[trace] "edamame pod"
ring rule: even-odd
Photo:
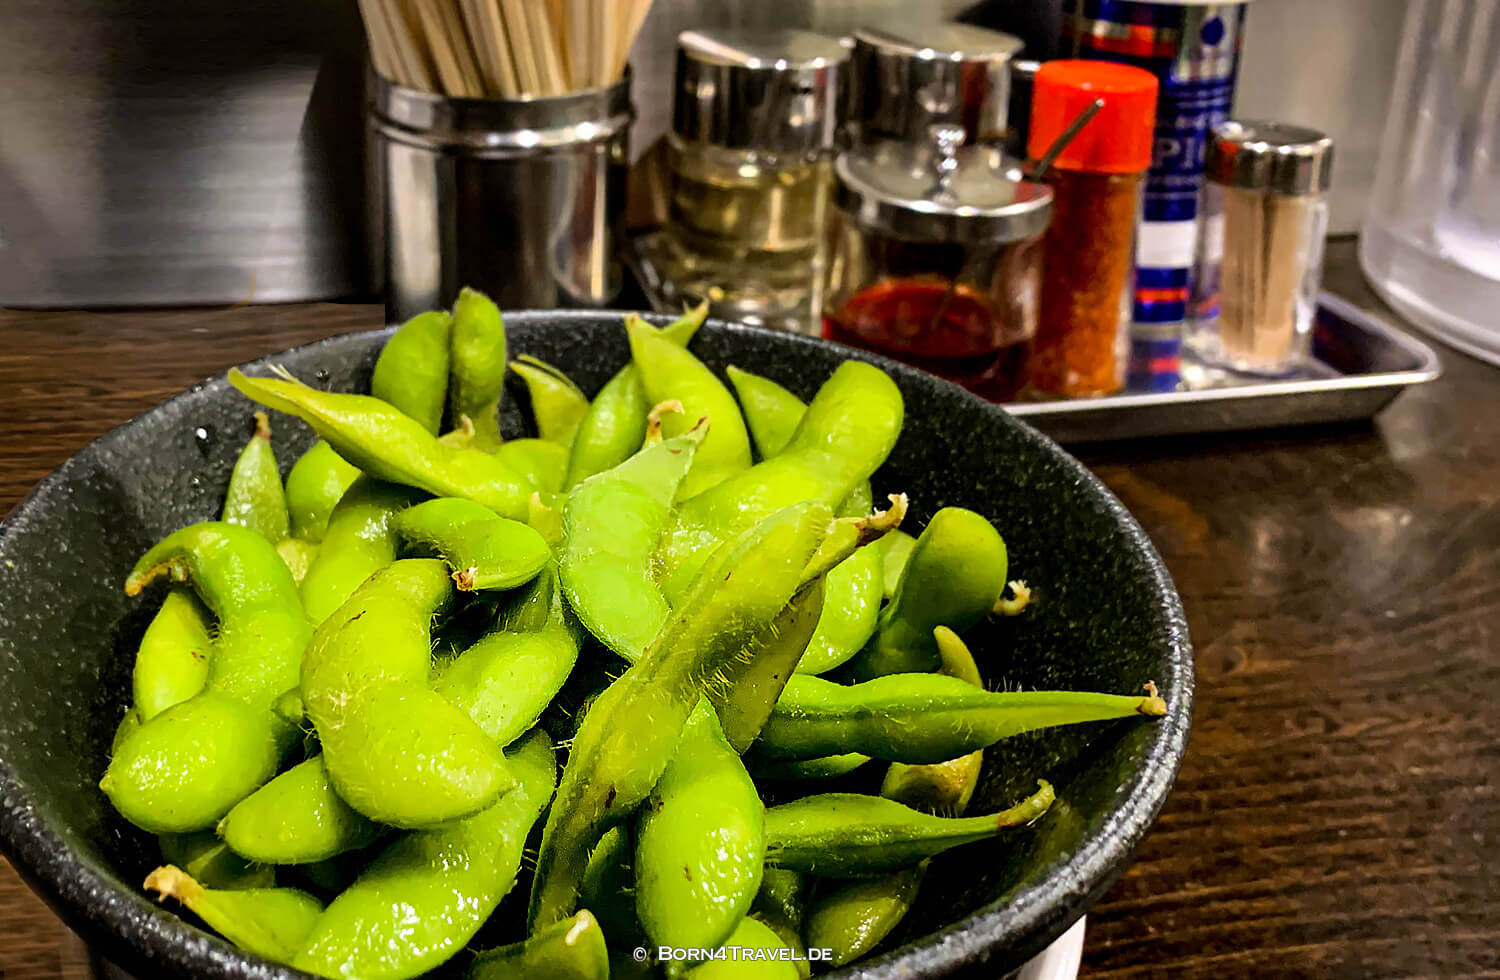
[[[419,499],[420,495],[408,487],[361,478],[357,479],[334,509],[317,557],[309,567],[300,586],[301,599],[308,618],[313,624],[321,623],[344,603],[371,575],[395,561],[400,553],[400,536],[395,527],[396,516]]]
[[[329,905],[292,965],[322,976],[371,980],[404,980],[436,967],[468,943],[515,881],[527,834],[552,795],[557,770],[552,745],[543,732],[535,731],[513,744],[505,755],[517,780],[515,788],[490,807],[473,816],[434,829],[409,833],[393,841],[350,886]]]
[[[288,506],[276,459],[271,446],[269,420],[264,412],[254,412],[255,430],[239,456],[232,471],[221,515],[223,521],[248,527],[275,544],[288,536],[289,530]]]
[[[179,868],[169,865],[154,870],[145,880],[144,887],[162,896],[175,898],[221,935],[243,950],[277,963],[290,963],[323,911],[321,903],[306,893],[291,888],[257,888],[237,890],[223,890],[204,887]]]
[[[786,868],[767,867],[763,869],[760,888],[752,902],[750,914],[771,928],[789,947],[802,950],[802,928],[805,915],[803,875]],[[804,978],[810,974],[810,967],[806,962],[799,964],[799,971]]]
[[[675,753],[642,808],[634,830],[635,854],[636,911],[653,945],[692,948],[714,948],[724,942],[747,911],[760,885],[765,853],[763,803],[739,756],[726,741],[708,701],[701,701],[688,719]]]
[[[590,853],[580,886],[578,904],[594,912],[602,927],[611,953],[617,955],[649,943],[636,912],[633,846],[630,822],[622,822],[605,832]]]
[[[209,612],[187,587],[174,587],[168,593],[161,607],[148,626],[138,649],[132,676],[133,697],[140,721],[149,720],[164,710],[201,692],[208,679],[211,648]]]
[[[869,756],[858,753],[841,754],[803,759],[764,760],[752,755],[751,763],[754,776],[759,780],[829,780],[839,778],[850,773],[872,761]]]
[[[776,932],[765,924],[753,918],[745,917],[739,923],[724,945],[737,947],[740,952],[733,958],[713,959],[691,968],[684,974],[692,980],[798,980],[802,975],[791,957],[791,950]],[[764,952],[763,956],[746,952],[752,950]]]
[[[320,439],[294,463],[286,479],[285,487],[292,537],[311,542],[322,542],[333,510],[361,472],[337,454],[328,442]]]
[[[1038,791],[1014,807],[1000,813],[971,817],[951,818],[932,816],[880,797],[857,794],[821,794],[769,808],[765,814],[769,864],[834,878],[862,877],[888,873],[915,864],[951,848],[997,835],[1000,831],[1031,822],[1045,813],[1055,798],[1050,784],[1040,780]]]
[[[757,451],[763,460],[776,456],[786,448],[808,407],[800,398],[781,385],[769,379],[730,365],[726,372],[741,404],[743,415]]]
[[[450,341],[450,358],[451,382],[448,390],[450,414],[454,420],[466,415],[472,422],[475,432],[475,445],[481,449],[493,449],[501,444],[498,417],[499,405],[503,394],[506,364],[506,336],[500,311],[489,297],[476,290],[464,287],[453,305]]]
[[[283,865],[313,863],[368,846],[382,833],[376,825],[348,805],[335,792],[321,755],[317,755],[277,776],[233,807],[218,825],[218,834],[235,853],[257,863]]]
[[[962,756],[1009,737],[1042,728],[1139,716],[1153,717],[1165,714],[1165,703],[1154,694],[1142,697],[1076,692],[988,692],[956,678],[929,674],[900,674],[846,687],[805,674],[791,678],[753,749],[762,759],[806,759],[855,752],[890,761],[914,763],[939,763]]]
[[[749,437],[734,397],[712,371],[684,348],[674,345],[642,320],[627,320],[633,362],[639,371],[648,400],[653,404],[673,400],[682,402],[684,412],[663,419],[663,435],[669,439],[683,434],[698,418],[709,417],[712,426],[700,446],[680,492],[683,499],[688,499],[751,465]]]
[[[530,632],[495,631],[483,637],[448,664],[433,688],[448,701],[466,712],[485,734],[503,748],[532,727],[563,686],[578,659],[578,642],[571,632],[559,625]]]
[[[802,581],[804,568],[820,546],[833,519],[830,508],[808,503],[784,509],[747,531],[722,550],[671,615],[643,656],[599,696],[579,726],[542,839],[528,917],[532,931],[571,915],[589,851],[608,827],[626,816],[644,800],[674,755],[683,727],[715,673],[772,624]]]
[[[499,517],[488,509],[471,501],[455,498],[440,498],[415,505],[399,513],[394,520],[395,530],[410,544],[439,555],[453,571],[454,583],[463,591],[511,589],[534,578],[551,559],[551,549],[541,535],[525,523]]]
[[[672,504],[708,427],[701,424],[676,437],[646,448],[611,470],[586,480],[570,491],[564,509],[564,546],[558,562],[562,585],[570,603],[586,627],[609,648],[631,663],[638,660],[669,614],[669,607],[654,577],[653,561],[662,532],[670,521]]]
[[[320,549],[319,543],[289,536],[276,544],[276,550],[292,577],[294,583],[300,586],[312,564],[316,559]]]
[[[949,507],[938,511],[917,539],[891,602],[881,611],[876,634],[850,665],[853,679],[867,680],[889,674],[937,670],[940,660],[932,632],[938,626],[946,626],[960,634],[987,616],[1006,586],[1007,556],[1004,541],[988,519],[968,509]]]
[[[495,458],[514,472],[538,491],[549,494],[562,491],[568,460],[568,450],[557,443],[537,438],[523,438],[504,442],[494,450]]]
[[[610,963],[603,930],[594,915],[585,908],[570,919],[562,920],[522,942],[482,952],[477,955],[467,975],[472,980],[610,980]]]
[[[454,496],[474,500],[509,518],[524,518],[528,496],[534,489],[492,454],[475,448],[445,446],[418,422],[374,396],[324,392],[307,386],[288,375],[282,378],[251,378],[232,368],[228,379],[238,390],[257,402],[303,419],[346,460],[374,479],[415,487],[437,496]]]
[[[111,755],[117,752],[119,748],[142,724],[139,711],[136,707],[132,706],[126,712],[117,726],[111,742]]]
[[[324,763],[339,797],[370,819],[400,827],[424,827],[474,814],[491,804],[513,784],[498,748],[468,716],[436,693],[429,685],[432,622],[452,601],[452,580],[441,560],[402,559],[376,573],[316,630],[303,658],[301,688],[306,710],[322,742]]]
[[[566,449],[570,447],[580,425],[589,408],[589,401],[579,388],[560,369],[528,355],[523,355],[510,365],[511,369],[523,379],[529,391],[533,416],[541,439],[558,445]]]
[[[452,318],[448,312],[432,311],[417,315],[398,328],[384,346],[376,362],[371,379],[371,395],[387,402],[418,422],[430,433],[437,434],[442,424],[450,370],[450,337],[452,330]]]
[[[596,474],[613,468],[640,449],[646,430],[648,412],[651,406],[634,363],[628,363],[608,381],[591,402],[572,443],[565,484],[569,488]],[[660,330],[659,335],[669,342],[685,348],[706,318],[707,306],[705,302]]]
[[[204,691],[146,721],[119,746],[100,785],[120,812],[139,827],[156,832],[187,832],[211,827],[232,806],[271,776],[296,731],[270,709],[279,695],[296,685],[299,661],[310,631],[290,575],[268,540],[245,527],[221,522],[204,522],[174,532],[147,552],[126,579],[125,593],[136,596],[156,578],[189,581],[219,623]]]
[[[158,841],[164,861],[180,868],[196,881],[208,888],[228,890],[252,888],[269,888],[275,886],[275,872],[271,866],[250,864],[234,852],[212,831],[200,831],[192,833],[159,835]]]
[[[860,651],[873,635],[877,625],[881,601],[880,557],[877,543],[867,547],[861,547],[831,570],[826,577],[825,598],[816,628],[795,668],[798,673],[822,674],[846,662]],[[858,486],[840,506],[837,512],[841,517],[857,517],[869,514],[872,504],[870,486],[867,480]],[[897,531],[891,527],[885,533]]]
[[[855,960],[872,950],[900,923],[914,900],[926,870],[927,862],[888,875],[833,884],[821,889],[808,914],[806,931],[810,945],[832,951],[831,963],[836,966]],[[924,812],[961,816],[969,803],[983,766],[982,750],[946,762],[928,765],[890,764],[882,783],[880,795]],[[943,661],[942,672],[982,689],[982,678],[968,648],[952,631],[940,626],[934,633]]]
[[[270,711],[217,692],[208,691],[165,710],[130,734],[115,751],[100,786],[120,814],[138,827],[156,833],[182,833],[211,828],[231,807],[273,776],[292,741],[293,731]]]
[[[836,507],[873,473],[888,455],[901,428],[904,409],[899,389],[881,370],[860,362],[850,361],[840,365],[814,398],[788,446],[779,454],[692,498],[685,486],[675,519],[661,545],[663,591],[670,602],[677,599],[711,552],[725,540],[776,509],[809,499]]]
[[[903,531],[897,531],[883,538],[879,544],[879,550],[881,558],[882,588],[885,600],[892,599],[916,543],[916,538]]]

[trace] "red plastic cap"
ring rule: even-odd
[[[1147,169],[1151,163],[1158,85],[1156,77],[1141,68],[1101,61],[1064,59],[1043,63],[1034,76],[1032,112],[1027,150],[1033,160],[1041,156],[1054,141],[1094,100],[1104,98],[1104,105],[1053,162],[1054,167],[1070,170],[1111,173],[1135,173]]]

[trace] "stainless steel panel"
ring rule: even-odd
[[[361,38],[353,2],[305,3],[294,0],[230,0],[209,4],[154,0],[0,0],[0,276],[0,302],[9,305],[105,305],[302,299],[350,294],[364,278],[361,250]]]
[[[1180,392],[1127,394],[1096,399],[1007,405],[1006,409],[1062,443],[1101,441],[1185,433],[1233,431],[1365,418],[1376,413],[1409,386],[1434,381],[1441,373],[1440,361],[1432,348],[1335,295],[1321,295],[1313,342],[1314,364],[1304,377],[1240,383]]]

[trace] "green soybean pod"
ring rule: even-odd
[[[329,777],[340,798],[370,819],[400,827],[421,828],[471,815],[490,805],[513,784],[497,745],[463,712],[431,689],[431,624],[449,606],[453,592],[451,577],[441,560],[402,559],[376,573],[316,630],[303,655],[301,689],[307,712],[318,733]]]
[[[235,853],[253,862],[282,865],[315,863],[368,846],[380,837],[380,828],[345,803],[335,792],[321,755],[317,755],[280,774],[240,802],[218,824],[217,833]]]
[[[213,830],[181,834],[163,834],[157,837],[164,861],[181,869],[197,882],[209,888],[225,890],[275,887],[275,870],[267,865],[249,863],[230,849]]]
[[[394,517],[394,529],[408,544],[441,557],[451,567],[457,588],[464,591],[511,589],[533,579],[551,560],[551,549],[539,533],[525,523],[500,517],[482,505],[458,498],[440,498],[414,505]]]
[[[856,680],[866,680],[888,674],[937,670],[940,660],[932,630],[944,625],[961,634],[988,615],[1006,586],[1007,554],[1004,541],[988,519],[970,510],[949,506],[937,512],[917,540],[891,602],[881,612],[875,636],[850,666]]]
[[[204,522],[174,532],[147,552],[126,579],[125,592],[133,597],[159,577],[189,582],[219,623],[204,691],[154,716],[120,744],[100,785],[120,813],[138,826],[157,833],[195,831],[211,826],[234,804],[271,776],[296,732],[270,709],[278,696],[296,685],[298,664],[310,630],[289,573],[269,541],[245,527],[221,522]]]
[[[565,449],[569,448],[589,408],[589,400],[572,380],[558,368],[529,355],[523,355],[510,365],[511,370],[523,379],[529,391],[533,416],[541,439],[559,445]]]
[[[700,418],[709,417],[710,426],[681,489],[682,498],[688,499],[751,465],[749,436],[734,397],[712,371],[684,348],[676,346],[643,321],[627,321],[633,362],[639,371],[648,400],[653,404],[674,400],[682,402],[683,412],[663,419],[663,434],[667,439],[681,435]]]
[[[819,890],[817,899],[808,911],[806,933],[810,945],[832,950],[831,965],[843,965],[868,953],[898,925],[915,899],[927,866],[926,862],[888,875],[837,883]],[[925,812],[961,816],[967,807],[982,769],[983,750],[945,762],[928,765],[890,764],[882,783],[880,795]],[[940,626],[935,631],[945,674],[982,688],[982,678],[968,648],[952,631]]]
[[[450,342],[451,372],[449,399],[450,416],[455,422],[462,416],[468,417],[474,425],[476,446],[482,449],[493,449],[501,444],[498,413],[504,387],[506,364],[506,337],[501,313],[492,300],[481,292],[465,286],[453,306]]]
[[[550,494],[562,491],[569,457],[567,448],[555,442],[534,438],[524,438],[506,441],[493,450],[494,457],[538,491]]]
[[[743,414],[758,453],[763,460],[776,456],[786,448],[806,411],[806,403],[783,386],[769,379],[730,365],[726,372],[741,404]]]
[[[839,778],[852,772],[872,761],[870,756],[859,753],[844,753],[840,754],[802,759],[766,760],[752,756],[751,764],[753,773],[757,780],[829,780]]]
[[[277,462],[270,441],[271,433],[268,418],[264,412],[254,412],[255,427],[254,432],[237,459],[231,474],[221,516],[222,521],[249,527],[274,544],[289,536],[289,520],[287,502]]]
[[[285,491],[289,513],[291,537],[310,542],[322,542],[333,510],[360,474],[359,470],[339,456],[328,442],[320,439],[294,463],[285,480]]]
[[[161,607],[148,626],[138,648],[132,676],[133,697],[140,721],[149,720],[168,708],[200,693],[207,683],[212,642],[210,636],[212,620],[208,611],[188,588],[175,587],[168,592]]]
[[[673,523],[660,548],[663,590],[670,602],[676,599],[715,547],[776,509],[810,499],[836,507],[868,479],[888,455],[902,426],[905,408],[899,389],[883,371],[861,362],[843,362],[822,386],[800,422],[791,442],[781,453],[731,477],[711,489],[692,497],[685,488]]]
[[[187,907],[212,928],[241,949],[277,963],[290,963],[323,912],[322,904],[306,893],[291,888],[260,888],[229,890],[206,888],[176,866],[167,865],[153,871],[146,879],[144,887],[165,897],[173,897]]]
[[[646,653],[597,698],[578,729],[542,839],[528,917],[532,930],[569,916],[576,908],[577,889],[591,850],[605,830],[628,815],[646,798],[675,753],[682,729],[716,672],[766,631],[800,585],[806,565],[817,552],[833,519],[830,508],[804,503],[782,510],[731,542],[705,569],[702,577],[668,619]]]
[[[610,980],[610,963],[603,930],[594,915],[585,908],[569,919],[558,922],[522,942],[478,953],[467,974],[470,980]]]
[[[633,363],[627,363],[596,394],[581,422],[572,442],[565,486],[571,488],[590,476],[615,467],[640,449],[647,430],[647,416],[651,406],[644,389],[639,372]],[[708,308],[706,302],[660,330],[660,336],[671,343],[686,348],[706,317]],[[627,314],[627,320],[640,318]]]
[[[579,889],[578,904],[594,913],[603,929],[613,961],[619,961],[626,953],[649,942],[635,909],[634,847],[631,835],[631,822],[618,823],[604,833],[590,852]]]
[[[300,586],[312,564],[316,559],[321,546],[317,543],[297,538],[287,538],[276,544],[276,550],[292,577],[295,584]]]
[[[614,468],[582,482],[569,493],[563,512],[564,545],[558,562],[562,586],[573,609],[592,634],[627,661],[636,662],[669,615],[669,607],[654,576],[654,558],[660,537],[670,520],[672,505],[706,431],[700,424],[678,437],[647,447]]]
[[[995,836],[1003,830],[1028,823],[1044,814],[1054,801],[1053,789],[1041,780],[1038,791],[1015,806],[1000,813],[969,817],[940,817],[926,814],[882,797],[843,793],[819,794],[767,809],[766,815],[768,862],[783,868],[835,878],[864,877],[889,873],[915,864],[957,846]]]
[[[361,478],[357,479],[334,509],[317,556],[308,569],[300,586],[300,595],[308,619],[315,624],[321,623],[344,603],[371,575],[395,561],[400,554],[401,538],[395,524],[396,516],[419,499],[420,495],[407,487]]]
[[[763,803],[741,760],[723,736],[712,708],[703,700],[688,719],[675,754],[640,811],[634,831],[636,911],[653,945],[712,948],[724,942],[747,911],[760,885],[765,853]]]
[[[446,399],[450,368],[450,337],[454,321],[448,312],[432,311],[417,315],[398,328],[382,349],[371,377],[371,395],[387,402],[418,422],[429,432],[437,435],[441,426]]]
[[[771,927],[750,916],[741,920],[724,945],[735,947],[739,952],[733,957],[717,958],[692,967],[684,974],[692,980],[798,980],[802,975],[792,957],[794,952]]]
[[[888,535],[879,542],[879,552],[881,557],[882,591],[886,600],[893,598],[903,573],[909,561],[917,539],[910,534],[903,531],[897,531]]]
[[[1157,695],[1131,696],[1078,692],[987,692],[957,678],[930,674],[898,674],[848,686],[801,674],[788,681],[754,748],[759,759],[808,759],[854,752],[894,762],[939,763],[965,755],[1009,737],[1044,728],[1141,716],[1156,717],[1165,714],[1165,703]]]
[[[279,378],[251,378],[234,368],[227,375],[231,384],[252,400],[303,419],[345,459],[371,478],[418,488],[437,496],[463,497],[483,504],[503,516],[523,519],[532,487],[491,453],[476,448],[446,445],[416,421],[380,399],[371,396],[326,392],[311,388],[285,373]]]
[[[432,829],[403,834],[384,849],[351,886],[331,902],[292,965],[320,976],[388,980],[415,977],[440,965],[468,943],[512,886],[520,865],[526,837],[553,793],[557,771],[553,748],[544,733],[535,730],[512,745],[505,754],[518,782],[513,790],[479,814]]]
[[[139,729],[142,723],[139,711],[135,706],[131,706],[120,720],[112,737],[111,750],[112,755],[117,752],[120,747],[135,731]]]
[[[465,711],[486,735],[503,747],[534,726],[542,713],[561,690],[578,659],[579,645],[573,634],[561,625],[530,632],[492,631],[458,655],[434,684],[434,689],[449,702]]]

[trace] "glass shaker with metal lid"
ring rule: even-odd
[[[837,39],[805,31],[700,30],[681,33],[678,43],[673,121],[669,134],[669,214],[667,227],[639,247],[658,299],[665,308],[706,299],[717,316],[783,328],[813,332],[824,273],[822,258],[831,155],[846,98],[848,49]]]
[[[835,163],[834,207],[830,222],[829,288],[824,304],[824,334],[831,339],[896,358],[958,383],[991,400],[1011,399],[1025,384],[1029,347],[1036,330],[1042,238],[1050,219],[1052,194],[1046,186],[1022,179],[1019,169],[994,146],[963,145],[960,125],[938,125],[930,145],[881,142],[858,153],[843,153]]]

